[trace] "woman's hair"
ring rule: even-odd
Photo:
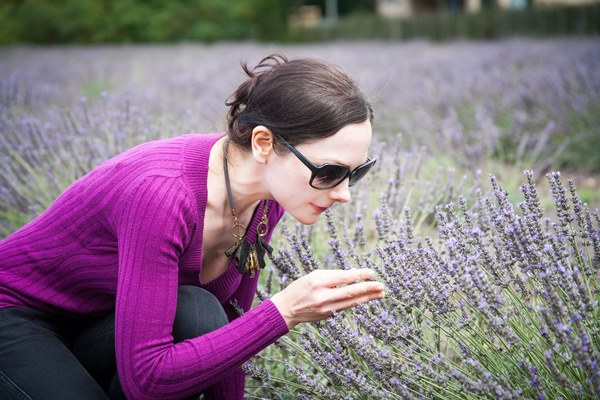
[[[347,125],[373,119],[372,107],[353,81],[342,69],[330,63],[318,59],[308,58],[289,60],[282,54],[273,54],[264,58],[251,70],[244,62],[241,66],[248,77],[225,102],[230,108],[227,117],[227,131],[230,141],[245,149],[249,149],[252,131],[256,126],[263,125],[293,145],[310,142],[333,135]],[[275,136],[274,140],[276,151],[286,149]]]

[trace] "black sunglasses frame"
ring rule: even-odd
[[[276,135],[288,148],[301,162],[311,170],[311,176],[309,181],[309,185],[314,188],[320,190],[325,190],[330,189],[339,185],[347,178],[349,178],[349,186],[353,186],[361,180],[376,162],[377,158],[372,159],[368,156],[366,162],[352,170],[346,165],[330,163],[326,163],[318,166],[314,164],[301,154],[298,150],[279,135]],[[319,172],[324,168],[329,167],[330,166],[339,167],[346,170],[346,174],[338,182],[326,187],[318,187],[313,185],[313,182]],[[357,180],[353,180],[353,178],[357,172],[362,170],[367,168],[367,171]]]

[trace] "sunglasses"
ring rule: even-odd
[[[317,166],[312,163],[305,157],[293,146],[283,139],[280,135],[276,135],[303,164],[307,166],[311,171],[311,175],[309,183],[311,187],[321,190],[329,189],[338,185],[349,176],[349,186],[353,186],[360,181],[373,166],[376,162],[378,158],[372,159],[368,157],[366,162],[352,170],[347,166],[339,164],[327,163]]]

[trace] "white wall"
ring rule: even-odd
[[[467,0],[466,3],[466,10],[470,12],[476,12],[480,10],[481,8],[481,0]]]
[[[379,15],[390,17],[396,17],[409,16],[412,12],[412,8],[409,0],[378,0],[377,5],[377,10]]]

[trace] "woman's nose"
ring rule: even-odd
[[[351,200],[351,196],[349,188],[349,180],[347,177],[344,181],[330,190],[330,197],[334,200],[341,203],[346,203]]]

